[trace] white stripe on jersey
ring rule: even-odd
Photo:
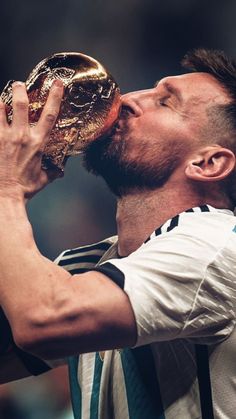
[[[95,364],[95,353],[90,353],[86,354],[82,355],[84,356],[80,356],[78,370],[78,381],[82,390],[82,410],[81,419],[86,418],[90,418],[91,395],[92,395],[93,384]]]

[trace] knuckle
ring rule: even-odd
[[[24,111],[28,109],[28,100],[26,99],[19,99],[15,101],[15,107],[19,110],[24,110]]]
[[[27,132],[24,131],[26,130],[18,130],[16,134],[14,136],[13,134],[12,142],[13,144],[18,145],[20,144],[25,145],[29,142],[29,136]]]
[[[45,117],[46,121],[49,123],[54,123],[57,117],[57,113],[56,110],[50,109],[51,110],[47,110]]]

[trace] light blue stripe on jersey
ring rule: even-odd
[[[132,353],[132,349],[125,349],[121,351],[121,359],[125,381],[128,406],[129,414],[129,419],[141,419],[145,418],[152,419],[166,419],[163,410],[161,405],[160,407],[160,412],[158,415],[155,405],[155,401],[151,400],[146,388],[143,383],[136,363]]]
[[[68,363],[69,377],[71,396],[72,407],[73,409],[74,419],[81,419],[81,390],[78,381],[78,368],[79,356],[75,356],[73,357],[69,357],[67,363]]]
[[[99,409],[99,400],[100,388],[101,378],[103,363],[100,357],[99,353],[96,353],[95,360],[94,375],[92,391],[90,409],[90,419],[98,419]]]

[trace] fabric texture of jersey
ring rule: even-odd
[[[234,352],[236,336],[235,329],[235,311],[236,291],[235,282],[236,268],[235,251],[236,247],[235,220],[232,212],[225,210],[218,210],[207,205],[188,210],[167,221],[163,226],[157,228],[140,248],[127,257],[120,259],[117,254],[117,238],[115,237],[91,246],[65,251],[56,262],[72,273],[78,273],[90,269],[99,270],[123,287],[129,297],[134,313],[137,325],[138,337],[135,348],[109,351],[104,354],[85,354],[80,357],[79,364],[77,358],[71,358],[69,362],[75,418],[90,419],[139,419],[143,418],[196,419],[201,417],[195,353],[195,344],[209,344],[210,360],[209,358],[215,419],[233,419],[236,411],[235,393],[236,389],[236,369]]]

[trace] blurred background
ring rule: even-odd
[[[30,0],[9,0],[1,3],[0,48],[1,69],[0,84],[1,90],[9,79],[25,80],[32,69],[40,60],[56,52],[69,51],[78,51],[92,56],[102,62],[113,75],[124,93],[128,91],[148,88],[163,76],[182,73],[179,62],[187,50],[201,46],[210,48],[223,49],[228,54],[236,58],[235,42],[236,36],[236,0],[207,0],[121,0],[117,1],[107,0],[42,0],[38,2]],[[68,160],[64,179],[56,181],[34,198],[29,205],[29,214],[39,248],[44,255],[53,259],[64,249],[94,242],[116,233],[115,222],[115,201],[103,181],[86,173],[81,164],[81,159],[79,157]],[[39,378],[30,378],[17,383],[0,387],[0,419],[69,419],[71,416],[66,368],[61,368]]]

